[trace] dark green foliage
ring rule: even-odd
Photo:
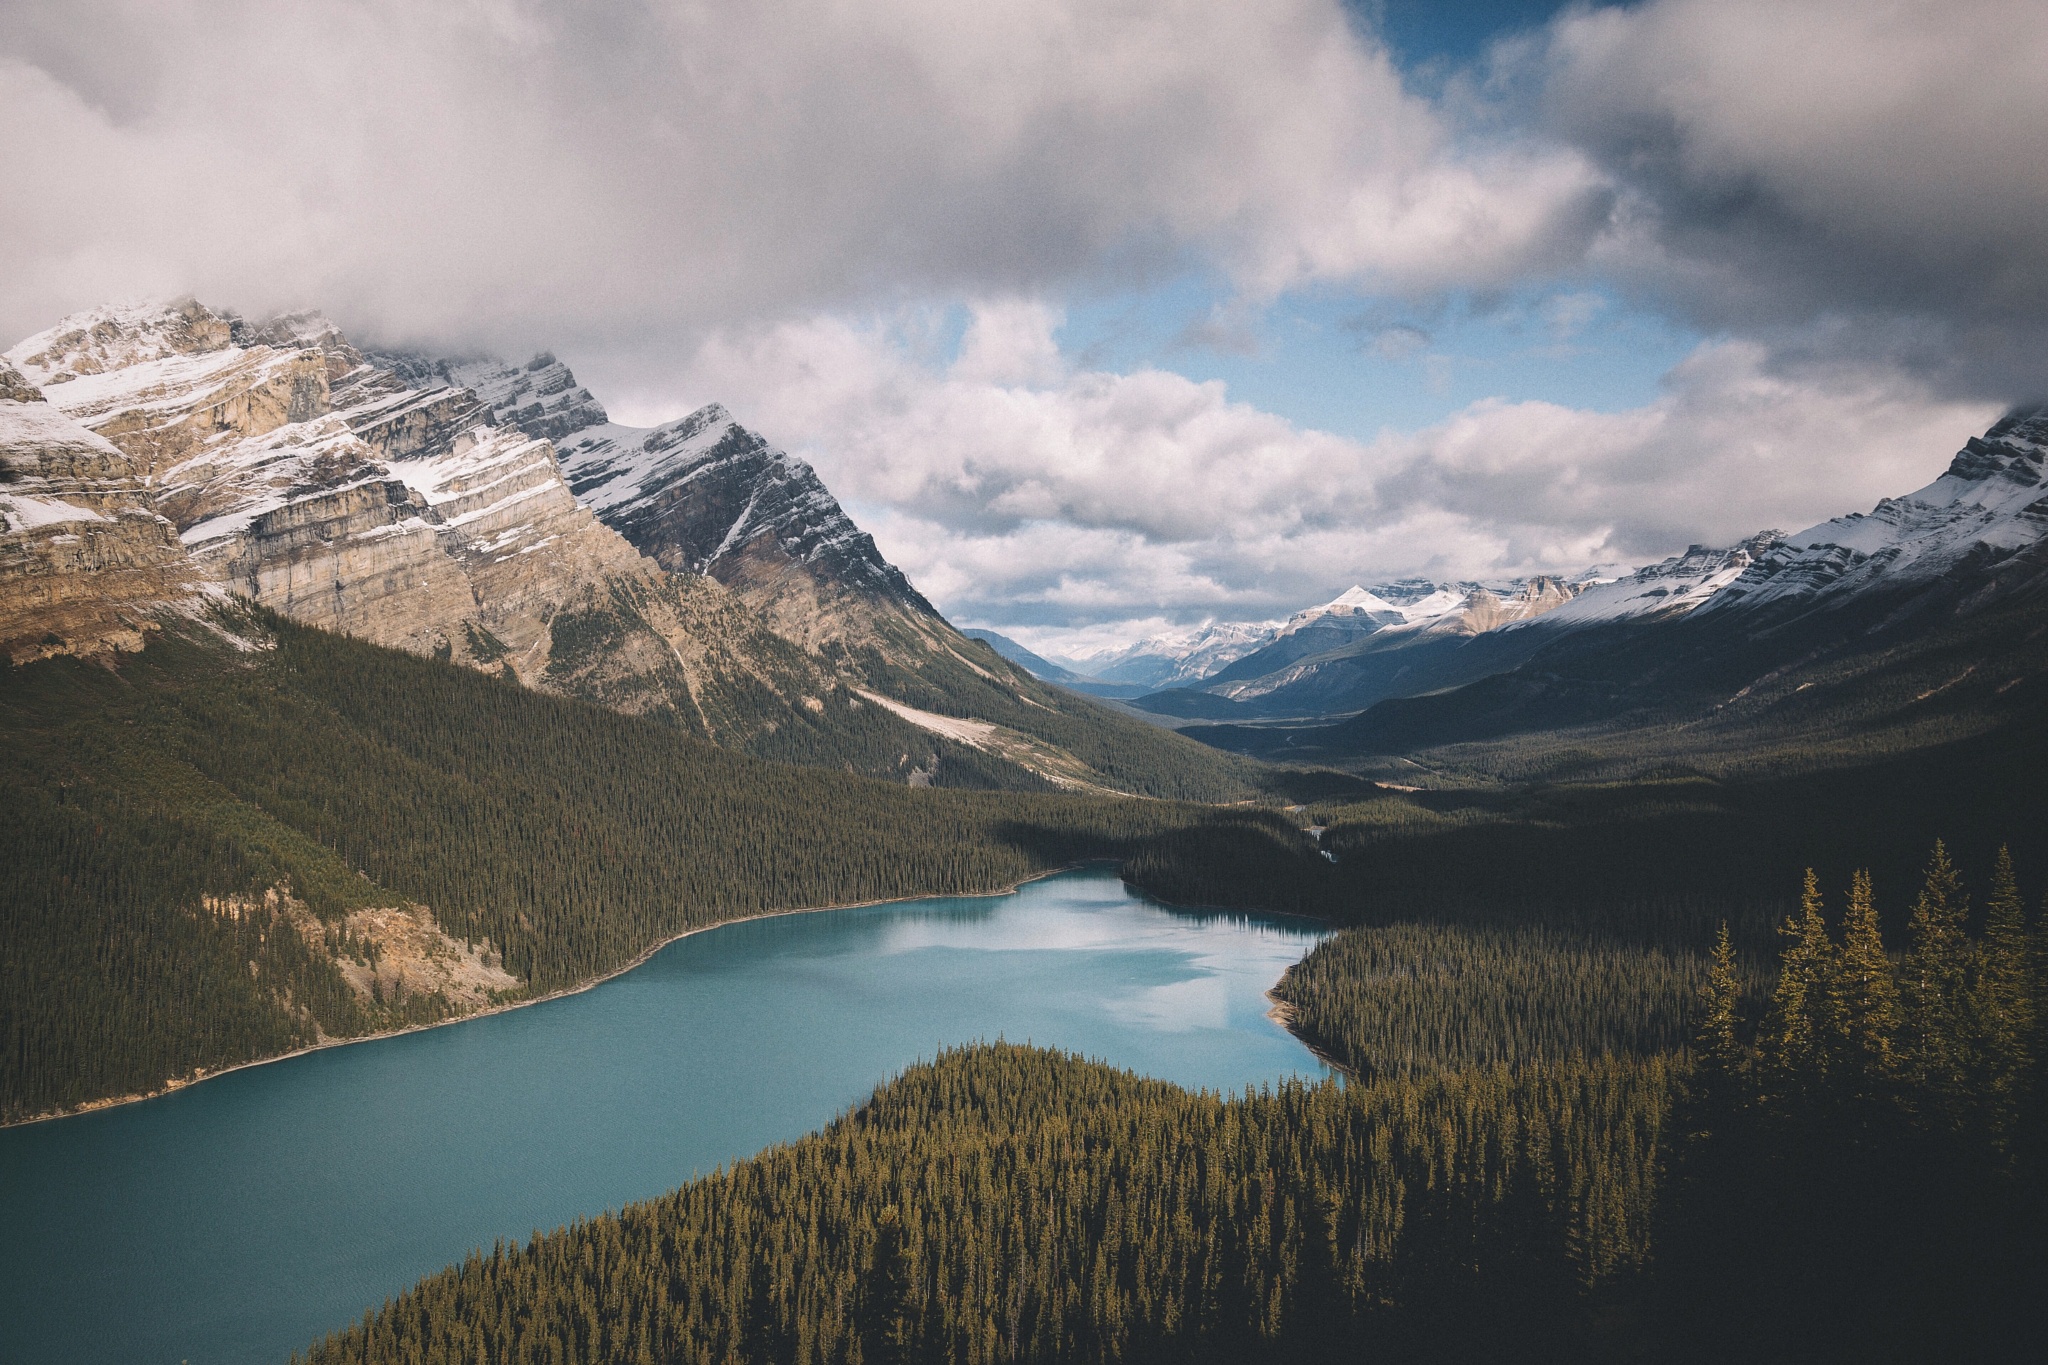
[[[1629,1276],[1644,1259],[1668,1069],[1661,1061],[1615,1060],[1511,1073],[1494,1069],[1366,1085],[1290,1084],[1226,1101],[1035,1049],[1000,1045],[956,1051],[908,1072],[820,1134],[769,1152],[663,1198],[472,1259],[433,1278],[313,1350],[316,1365],[458,1362],[677,1362],[1316,1361],[1374,1355],[1458,1359],[1509,1349],[1517,1359],[1561,1350],[1585,1334],[1585,1291]]]
[[[1772,929],[1793,907],[1802,871],[1813,865],[1825,884],[1844,885],[1857,867],[1870,867],[1883,885],[1899,885],[1918,874],[1918,856],[1943,830],[1961,830],[1955,855],[1985,867],[2001,842],[2029,851],[2031,832],[2048,824],[2048,790],[2032,776],[2048,758],[2048,726],[2025,726],[1940,749],[1837,768],[1724,781],[1698,775],[1515,787],[1480,785],[1379,793],[1368,800],[1314,805],[1302,818],[1327,827],[1319,842],[1241,831],[1226,839],[1186,838],[1169,858],[1134,864],[1133,881],[1171,900],[1197,900],[1202,886],[1225,887],[1239,906],[1316,914],[1342,923],[1455,922],[1486,925],[1531,922],[1650,944],[1697,949],[1724,919],[1745,952],[1773,952]],[[1889,928],[1903,930],[1906,905],[1895,901]]]
[[[758,911],[1000,887],[1078,858],[1123,856],[1151,835],[1203,818],[1196,807],[1066,796],[931,791],[749,759],[694,740],[671,726],[513,687],[467,669],[393,653],[274,619],[243,624],[275,647],[240,653],[206,637],[162,639],[115,670],[56,659],[0,673],[0,777],[9,795],[0,831],[0,1118],[11,1119],[122,1093],[317,1040],[432,1018],[428,1001],[356,1003],[325,953],[295,948],[296,932],[204,913],[203,900],[288,887],[327,926],[353,908],[413,902],[429,906],[451,936],[495,945],[532,994],[568,986],[616,968],[676,932]]]
[[[2009,861],[2001,859],[1994,895],[2003,903],[1983,936],[1966,932],[1960,874],[1938,844],[1913,911],[1905,956],[1897,965],[1881,953],[1868,879],[1856,880],[1840,937],[1823,923],[1815,890],[1787,935],[1777,988],[1751,1042],[1731,1020],[1701,1039],[1704,1058],[1679,1107],[1673,1180],[1658,1226],[1659,1294],[1671,1340],[1688,1344],[1687,1358],[1779,1360],[1994,1360],[2022,1358],[2018,1346],[2047,1328],[2048,1212],[2041,1146],[2017,1116],[2036,1112],[2045,1076],[2025,1049],[2000,1045],[2021,1035],[2043,1002],[2044,982],[2031,972]]]
[[[1664,1052],[1680,1048],[1688,1038],[1693,1007],[1706,980],[1708,962],[1697,954],[1608,942],[1538,926],[1477,928],[1449,925],[1398,924],[1346,930],[1322,943],[1283,977],[1272,993],[1291,1008],[1290,1025],[1326,1055],[1357,1076],[1409,1075],[1442,1069],[1561,1061],[1572,1057]]]

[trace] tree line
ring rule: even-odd
[[[1569,1022],[1616,980],[1562,944],[1526,935],[1368,934],[1329,954],[1314,976],[1423,977],[1441,956],[1521,1001],[1526,1018],[1498,1018],[1489,1048],[1517,1056],[1478,1066],[1470,1043],[1443,1044],[1430,1009],[1318,1015],[1330,1051],[1404,1058],[1347,1083],[1291,1083],[1233,1097],[1197,1094],[1044,1051],[1002,1046],[964,1049],[907,1072],[829,1128],[663,1197],[452,1266],[313,1347],[307,1365],[448,1361],[1090,1362],[1543,1359],[1820,1361],[2018,1359],[2043,1323],[2042,1063],[2048,1006],[2048,916],[2027,916],[2009,858],[1998,861],[1983,914],[1973,914],[1946,849],[1937,847],[1895,952],[1865,873],[1832,921],[1811,880],[1765,986],[1724,931],[1705,960],[1690,1047],[1670,1049],[1668,1026],[1627,1027],[1628,1009],[1575,1036]]]
[[[269,617],[238,624],[263,646],[248,652],[173,631],[115,669],[62,658],[0,671],[0,779],[8,791],[0,858],[0,1121],[161,1086],[173,1079],[305,1045],[436,1017],[432,998],[363,1003],[344,984],[331,958],[338,921],[353,909],[411,902],[429,907],[452,937],[493,944],[527,993],[545,993],[612,970],[672,934],[754,912],[995,888],[1082,858],[1119,858],[1159,832],[1206,818],[1200,806],[1043,793],[929,790],[736,755],[662,724],[515,687],[450,664],[399,654]],[[324,925],[318,944],[272,913],[237,919],[204,911],[208,897],[260,898],[285,887]]]
[[[427,1280],[311,1350],[307,1365],[575,1362],[1060,1362],[1355,1359],[1362,1350],[1451,1355],[1509,1342],[1563,1344],[1581,1334],[1587,1293],[1640,1267],[1647,1250],[1654,1148],[1669,1090],[1667,1061],[1614,1059],[1513,1072],[1496,1067],[1359,1085],[1290,1083],[1229,1098],[1187,1091],[1046,1050],[998,1044],[950,1052],[899,1077],[829,1128],[658,1199],[508,1248],[501,1244]]]
[[[1675,1169],[1660,1226],[1663,1300],[1690,1339],[1755,1358],[2000,1359],[2041,1338],[2048,1281],[2048,1129],[2042,1108],[2048,1101],[2048,912],[2029,921],[2009,855],[2000,850],[1982,913],[1973,913],[1957,867],[1937,842],[1901,936],[1888,944],[1868,872],[1854,873],[1832,926],[1816,879],[1809,872],[1798,911],[1785,922],[1778,980],[1761,1009],[1746,1008],[1728,935],[1719,936],[1702,1020],[1698,1064],[1678,1107]]]

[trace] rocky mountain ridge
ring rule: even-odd
[[[810,469],[710,407],[646,432],[618,427],[552,356],[515,367],[364,352],[317,313],[252,322],[187,301],[89,309],[10,348],[1,392],[0,646],[12,660],[135,649],[167,617],[204,618],[208,603],[234,594],[321,628],[509,676],[524,685],[664,718],[729,747],[880,775],[984,785],[1183,788],[1178,773],[1200,770],[1195,789],[1234,790],[1235,769],[1187,742],[1053,691],[952,629],[855,526]],[[949,722],[917,723],[919,715],[979,720],[1005,741],[961,742]],[[862,700],[885,694],[901,711]]]
[[[1520,666],[1560,640],[1699,617],[1748,621],[1758,629],[1788,629],[1785,619],[1884,601],[1971,595],[1992,600],[2034,574],[2029,566],[2048,526],[2048,491],[2041,488],[2048,451],[2048,414],[2022,408],[1967,442],[1938,480],[1913,493],[1881,501],[1871,512],[1835,518],[1794,534],[1768,529],[1726,548],[1699,546],[1619,577],[1536,578],[1503,585],[1438,584],[1419,579],[1352,589],[1329,602],[1296,614],[1265,644],[1198,680],[1133,702],[1158,714],[1202,721],[1331,716],[1360,711],[1380,701],[1456,687]]]
[[[1586,591],[1555,612],[1472,637],[1455,648],[1355,656],[1345,666],[1380,692],[1347,719],[1315,718],[1193,731],[1238,751],[1310,761],[1408,755],[1474,745],[1507,746],[1522,757],[1624,734],[1613,754],[1685,752],[1709,763],[1766,737],[1789,750],[1861,752],[1953,741],[2028,712],[2048,675],[2048,481],[2048,413],[2022,408],[1966,442],[1939,477],[1922,489],[1790,535],[1767,531],[1724,550],[1700,547]],[[1256,715],[1205,697],[1203,711],[1183,702],[1182,714],[1226,722]]]
[[[575,501],[546,442],[491,423],[476,395],[453,385],[419,388],[353,349],[335,329],[303,316],[251,327],[185,300],[174,305],[112,307],[78,315],[11,348],[5,359],[39,387],[50,409],[128,457],[138,496],[175,529],[191,577],[218,592],[237,592],[296,619],[383,644],[511,673],[525,684],[587,696],[628,711],[671,711],[707,735],[722,731],[714,700],[737,687],[823,684],[782,659],[756,668],[754,632],[716,600],[678,588]],[[600,615],[613,638],[602,659],[576,647],[575,622]]]
[[[650,429],[618,425],[564,364],[545,352],[516,367],[493,359],[392,358],[399,371],[431,375],[474,392],[495,420],[552,442],[574,496],[636,548],[672,572],[710,576],[732,589],[786,637],[812,650],[868,639],[879,616],[919,631],[943,619],[843,510],[812,468],[738,423],[723,406],[713,403]]]

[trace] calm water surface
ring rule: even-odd
[[[1106,870],[1043,879],[1008,897],[930,900],[736,923],[673,943],[635,971],[581,995],[451,1027],[326,1051],[232,1074],[150,1101],[0,1134],[0,1361],[218,1365],[283,1358],[467,1251],[655,1195],[722,1164],[817,1128],[893,1074],[947,1045],[998,1037],[1058,1046],[1193,1087],[1233,1090],[1322,1067],[1266,1015],[1265,989],[1319,937],[1304,921],[1176,913],[1130,893]]]

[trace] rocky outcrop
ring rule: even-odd
[[[818,667],[767,633],[714,584],[680,582],[603,523],[570,492],[549,440],[497,422],[476,392],[416,367],[392,367],[362,354],[326,320],[304,313],[251,325],[186,301],[105,308],[71,318],[9,351],[8,390],[51,400],[0,404],[34,413],[7,419],[9,538],[0,548],[0,609],[16,653],[44,648],[29,641],[142,629],[149,610],[204,584],[245,595],[298,620],[380,643],[512,674],[527,685],[588,696],[628,712],[671,712],[693,729],[728,738],[780,702],[831,690]]]
[[[483,669],[630,713],[659,715],[733,748],[879,774],[935,773],[948,743],[961,780],[1032,785],[1052,760],[957,744],[851,695],[862,686],[934,714],[979,717],[1054,748],[1080,742],[1096,755],[1061,776],[1086,783],[1087,764],[1135,751],[1159,760],[1145,778],[1175,792],[1184,766],[1208,789],[1238,790],[1209,754],[1122,716],[1062,714],[1075,705],[946,624],[848,517],[811,469],[710,407],[655,429],[621,428],[552,356],[519,367],[363,352],[318,314],[296,314],[253,323],[185,301],[84,312],[8,351],[10,407],[45,407],[64,423],[79,488],[101,471],[127,501],[116,523],[0,546],[0,601],[13,645],[86,633],[104,641],[195,590],[239,594],[306,623]],[[83,501],[68,511],[14,496],[8,526],[105,517]],[[111,602],[135,608],[88,620],[79,613]]]
[[[41,390],[11,366],[0,369],[0,497],[0,650],[16,663],[63,653],[87,655],[140,648],[160,608],[192,602],[199,583],[172,525],[150,508],[145,484],[127,453],[74,422],[44,400]]]
[[[654,428],[633,428],[611,422],[603,407],[560,361],[545,352],[520,367],[489,359],[439,360],[415,356],[380,357],[396,373],[463,386],[476,394],[497,420],[554,443],[570,486],[578,498],[642,552],[673,573],[708,575],[732,589],[782,637],[807,650],[843,656],[865,648],[906,649],[919,657],[956,647],[950,627],[845,512],[809,464],[778,449],[714,404]]]

